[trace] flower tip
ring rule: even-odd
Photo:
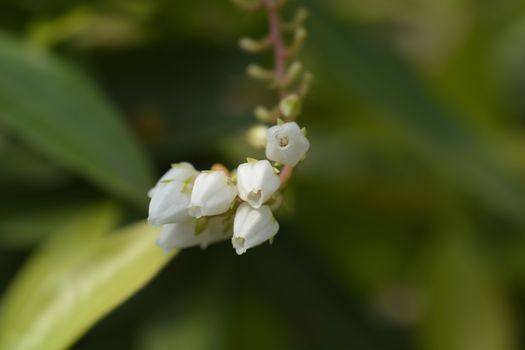
[[[156,187],[154,187],[150,189],[147,193],[147,197],[151,199],[153,196],[156,189]]]
[[[188,208],[188,213],[189,215],[194,217],[198,219],[202,217],[202,211],[200,206],[192,206]]]
[[[149,225],[154,226],[161,226],[162,224],[158,219],[150,217],[148,217],[147,221]]]
[[[246,239],[243,237],[233,237],[232,240],[232,244],[238,255],[241,255],[246,252],[247,248],[245,247]]]
[[[166,246],[167,241],[166,243],[162,238],[158,238],[160,239],[156,240],[156,244],[160,249],[161,247],[165,255],[169,255],[173,250],[173,248]]]
[[[256,190],[258,191],[251,191],[247,196],[246,200],[250,205],[251,207],[256,208],[260,208],[262,204],[262,194],[261,190]]]

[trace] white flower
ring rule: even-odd
[[[208,171],[200,173],[196,178],[188,207],[188,211],[191,216],[198,218],[204,216],[208,216],[222,214],[232,207],[234,201],[237,195],[237,189],[228,176],[222,171]]]
[[[240,165],[237,170],[237,188],[241,199],[248,202],[253,208],[258,208],[271,197],[280,186],[280,180],[278,176],[268,160],[257,161],[252,159],[248,159],[248,162]]]
[[[308,140],[295,122],[289,122],[283,124],[274,126],[269,129],[267,134],[266,157],[271,160],[285,165],[294,166],[303,159],[310,146],[310,144]]]
[[[210,244],[229,239],[232,235],[232,224],[231,226],[232,216],[227,217],[219,216],[218,217],[206,218],[202,221],[194,218],[178,223],[164,225],[161,230],[160,236],[156,244],[167,252],[175,249],[180,249],[195,246],[201,246],[201,248],[205,248]]]
[[[149,211],[148,222],[153,225],[160,225],[177,222],[188,218],[188,213],[187,208],[190,198],[191,188],[197,172],[189,163],[181,163],[180,165],[176,165],[164,175],[152,191],[152,197],[149,206]]]
[[[247,249],[258,245],[274,237],[279,229],[279,225],[273,216],[269,206],[263,206],[257,209],[253,208],[247,203],[243,203],[239,207],[236,212],[234,220],[232,243],[236,251],[236,253],[240,255],[246,252]]]
[[[152,198],[155,191],[158,187],[162,186],[165,182],[170,181],[182,181],[182,182],[196,174],[197,172],[193,166],[189,163],[185,162],[180,162],[182,163],[172,164],[171,168],[160,178],[155,186],[148,191],[148,197]]]

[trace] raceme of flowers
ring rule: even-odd
[[[157,183],[149,192],[150,201],[148,223],[162,228],[157,244],[166,251],[196,246],[204,248],[210,244],[230,239],[237,254],[242,254],[253,247],[272,240],[279,230],[279,225],[272,212],[280,205],[278,199],[281,193],[282,186],[278,168],[271,165],[270,160],[276,162],[276,166],[284,165],[293,167],[305,157],[310,145],[303,132],[295,122],[287,122],[268,128],[266,138],[266,155],[269,160],[258,160],[248,158],[247,162],[242,164],[230,175],[227,170],[215,170],[197,171],[190,163],[173,164],[171,169],[162,176]]]

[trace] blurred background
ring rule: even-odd
[[[203,170],[220,161],[232,169],[247,157],[261,158],[261,151],[249,148],[244,132],[254,123],[254,105],[274,102],[274,93],[244,75],[246,65],[253,62],[271,65],[271,56],[250,56],[237,48],[240,36],[262,36],[266,31],[265,15],[244,13],[227,1],[105,0],[1,0],[0,9],[0,292],[3,296],[0,312],[0,348],[5,349],[118,349],[149,350],[180,349],[342,349],[503,350],[524,348],[525,272],[525,3],[521,0],[328,0],[290,1],[283,16],[290,17],[299,5],[309,8],[309,36],[301,59],[316,77],[299,123],[307,127],[312,146],[306,161],[300,164],[286,193],[286,205],[276,214],[282,227],[272,246],[266,244],[238,257],[228,242],[209,247],[184,250],[171,261],[155,248],[148,226],[134,226],[135,233],[100,235],[147,217],[147,191],[172,162],[190,161]],[[118,305],[143,284],[144,288]]]

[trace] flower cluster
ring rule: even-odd
[[[255,116],[262,123],[277,124],[269,128],[262,125],[251,128],[248,133],[248,141],[253,147],[264,148],[267,160],[248,159],[246,163],[239,165],[231,174],[223,165],[213,166],[211,170],[198,171],[189,163],[174,164],[150,191],[149,224],[162,227],[158,245],[167,251],[194,246],[205,247],[212,243],[230,239],[237,254],[242,254],[253,247],[272,240],[279,230],[279,226],[272,213],[281,205],[283,186],[291,175],[294,167],[303,160],[310,146],[305,130],[300,128],[295,121],[300,113],[302,100],[308,92],[312,74],[304,71],[300,61],[289,62],[299,51],[306,37],[306,29],[302,26],[308,14],[305,9],[298,9],[293,19],[287,23],[280,18],[279,10],[287,2],[283,0],[233,0],[242,8],[249,11],[265,10],[269,21],[269,35],[261,39],[242,38],[239,43],[241,48],[250,53],[257,53],[272,49],[276,66],[270,70],[251,63],[246,72],[253,78],[265,81],[269,87],[278,91],[280,98],[277,105],[271,108],[260,106],[255,107]],[[291,45],[287,46],[284,35],[293,32]]]
[[[158,245],[167,251],[199,245],[204,248],[209,244],[230,239],[237,254],[243,254],[248,249],[273,238],[279,230],[279,226],[272,213],[272,205],[280,194],[281,182],[278,170],[267,160],[257,160],[248,158],[247,162],[240,165],[231,175],[225,170],[198,171],[189,163],[174,164],[170,170],[162,176],[154,188],[150,189],[149,224],[162,227]],[[295,122],[290,122],[277,125],[267,130],[266,154],[269,159],[288,166],[295,166],[305,155],[309,148],[309,142]]]

